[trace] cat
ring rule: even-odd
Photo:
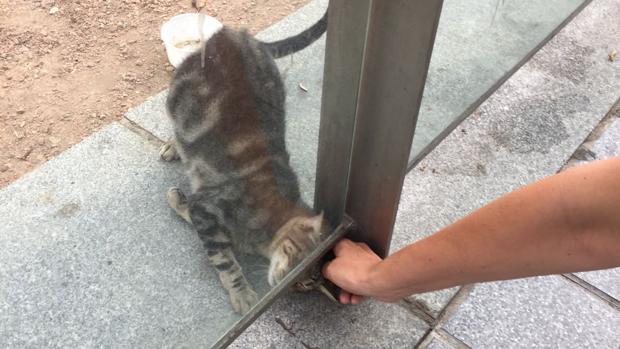
[[[315,215],[301,199],[297,177],[289,163],[289,155],[285,146],[285,93],[283,83],[274,59],[299,51],[314,42],[326,31],[327,17],[327,12],[322,19],[301,33],[280,41],[265,43],[256,39],[246,31],[224,27],[205,42],[204,47],[184,60],[173,77],[166,102],[167,113],[174,127],[174,140],[164,145],[160,152],[161,158],[168,161],[180,158],[185,165],[191,186],[191,192],[188,196],[175,186],[167,191],[168,203],[182,218],[193,225],[204,244],[209,261],[214,266],[236,312],[244,314],[257,302],[257,294],[246,278],[235,256],[234,251],[259,254],[269,259],[268,281],[273,287],[306,255],[318,244],[326,227],[322,214]]]

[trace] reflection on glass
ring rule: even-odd
[[[187,171],[189,189],[170,188],[167,193],[169,206],[183,219],[193,226],[204,245],[207,257],[217,276],[213,281],[218,284],[203,295],[218,300],[209,311],[213,342],[232,328],[240,317],[248,312],[325,238],[329,230],[321,214],[315,214],[308,204],[313,189],[319,122],[319,114],[308,117],[312,110],[319,110],[321,66],[315,59],[321,48],[315,45],[301,52],[323,36],[327,26],[325,14],[318,22],[275,27],[264,33],[261,42],[247,32],[226,27],[213,33],[202,47],[189,56],[179,65],[168,92],[166,108],[174,129],[174,138],[161,148],[161,157],[168,161],[180,159]],[[283,79],[275,59],[285,60],[286,75]],[[306,109],[286,108],[305,104]],[[199,26],[209,22],[201,19]]]
[[[547,1],[525,0],[487,0],[471,1],[445,0],[438,29],[424,94],[410,156],[411,161],[498,81],[514,67],[582,4],[585,0],[553,0]]]

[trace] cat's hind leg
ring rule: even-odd
[[[180,216],[186,221],[191,224],[192,222],[189,212],[189,208],[187,198],[180,189],[175,187],[170,187],[166,194],[168,203],[171,208]]]
[[[176,149],[176,146],[174,140],[171,140],[167,142],[160,148],[160,152],[159,154],[161,159],[168,162],[180,159],[179,155]]]
[[[241,267],[236,259],[232,249],[232,242],[229,234],[226,233],[225,229],[218,224],[218,220],[216,215],[210,213],[210,211],[202,202],[190,202],[189,209],[191,220],[199,236],[203,242],[209,260],[216,270],[223,286],[228,292],[233,309],[237,312],[241,314],[247,313],[258,301],[258,296],[244,275]]]

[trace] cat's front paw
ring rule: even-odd
[[[186,197],[180,189],[175,187],[170,187],[166,194],[168,203],[171,208],[180,216],[186,221],[191,224],[192,222],[189,212],[188,202]]]
[[[180,207],[187,205],[187,199],[184,193],[179,188],[175,187],[172,187],[167,190],[166,194],[167,200],[169,204],[170,207],[176,210]]]
[[[229,294],[232,306],[235,311],[240,314],[244,314],[248,312],[258,301],[258,297],[255,291],[249,287],[245,287],[240,290],[230,290]]]
[[[170,141],[172,142],[167,142],[160,148],[160,152],[159,154],[161,159],[168,162],[173,161],[179,159],[179,156],[175,146],[174,142]]]

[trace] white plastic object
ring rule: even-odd
[[[173,17],[166,22],[161,27],[160,35],[165,46],[169,62],[176,68],[181,64],[183,60],[192,53],[200,49],[202,43],[199,28],[201,15],[197,13],[185,13]],[[202,14],[203,18],[202,32],[204,40],[206,41],[223,27],[222,23],[213,17]]]

